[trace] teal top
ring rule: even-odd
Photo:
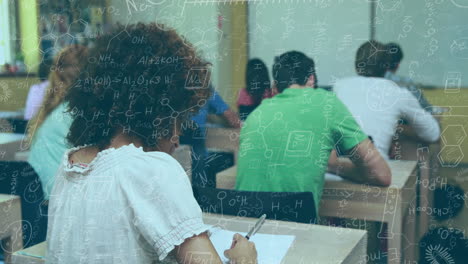
[[[34,137],[29,156],[28,161],[37,173],[41,181],[41,183],[44,193],[44,199],[48,200],[55,181],[55,176],[66,150],[70,147],[66,140],[67,135],[72,122],[72,117],[66,112],[66,104],[63,103],[51,112],[40,127],[36,132]]]

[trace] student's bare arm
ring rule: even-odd
[[[214,264],[218,264],[222,262],[206,232],[201,234],[187,239],[179,246],[175,248],[178,263],[189,264],[207,263]],[[230,263],[237,264],[257,264],[257,252],[254,244],[239,234],[235,234],[233,238],[233,243],[230,249],[225,250],[224,254],[230,261]]]
[[[224,117],[231,127],[236,128],[240,128],[241,126],[241,122],[237,114],[238,113],[236,113],[230,109],[228,109],[223,113],[223,117]]]
[[[214,247],[206,233],[201,233],[203,234],[186,239],[180,246],[176,247],[176,255],[178,263],[188,264],[209,263],[218,264],[222,264],[222,262]]]
[[[391,172],[387,163],[383,158],[370,140],[366,139],[357,145],[352,151],[349,159],[347,158],[336,158],[336,151],[332,151],[329,161],[328,167],[328,171],[341,176],[344,178],[361,183],[368,183],[373,185],[388,186],[391,184]]]

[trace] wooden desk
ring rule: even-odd
[[[296,236],[295,240],[283,260],[283,263],[333,263],[348,264],[365,263],[366,256],[367,238],[366,231],[306,224],[301,224],[289,222],[267,220],[260,231],[260,233],[293,235]],[[225,216],[214,214],[203,214],[205,224],[214,225],[229,230],[237,232],[246,232],[256,223],[257,219],[241,217]],[[35,246],[13,254],[13,264],[20,264],[33,263],[35,264],[44,263],[44,258],[46,250],[46,241]]]
[[[408,137],[404,126],[399,126],[393,139],[389,154],[391,159],[400,160],[413,160],[418,161],[419,173],[417,176],[417,182],[418,186],[417,193],[418,198],[416,207],[417,207],[416,213],[418,218],[418,222],[417,241],[419,241],[428,230],[432,219],[426,208],[434,208],[434,196],[433,192],[436,188],[436,184],[439,180],[436,174],[440,164],[438,157],[441,149],[441,143],[440,141],[430,144],[413,137]],[[439,107],[439,113],[433,113],[433,116],[440,125],[442,120],[447,110]]]
[[[31,247],[14,252],[12,256],[12,264],[41,264],[45,263],[45,255],[47,248],[47,242],[42,242]]]
[[[21,205],[21,201],[18,196],[10,195],[0,194],[0,239],[3,243],[4,255],[6,263],[7,264],[11,263],[11,257],[12,253],[19,250],[23,248],[22,226]]]
[[[326,178],[319,211],[320,216],[375,221],[387,223],[388,227],[388,257],[389,263],[400,263],[402,256],[402,249],[405,248],[405,260],[413,260],[417,258],[416,231],[416,225],[417,221],[414,208],[416,205],[417,181],[416,183],[417,168],[417,161],[390,161],[389,165],[392,171],[392,183],[390,187],[385,188],[354,183],[335,176]],[[233,189],[235,185],[235,180],[237,168],[234,166],[217,174],[217,188]],[[381,230],[378,237],[383,237],[385,233]],[[403,241],[407,247],[402,247]]]
[[[0,111],[0,119],[11,119],[9,118],[18,119],[22,119],[24,116],[24,111],[20,110],[18,111]]]
[[[441,147],[440,142],[429,144],[423,142],[419,142],[409,138],[403,137],[393,142],[391,154],[393,159],[400,160],[412,160],[418,162],[419,172],[417,176],[418,192],[417,206],[418,224],[418,234],[417,241],[419,241],[428,230],[431,220],[431,216],[428,212],[427,208],[433,208],[434,204],[434,192],[436,185],[436,181],[437,175],[435,175],[440,163],[437,156],[439,154]]]
[[[20,152],[16,152],[15,155],[14,160],[17,161],[27,161],[30,153],[30,151],[22,151]]]
[[[15,153],[19,151],[21,151],[21,143],[25,135],[21,134],[7,133],[0,133],[0,160],[14,160],[15,158]]]
[[[237,172],[237,165],[235,165],[222,171],[216,174],[216,188],[225,189],[235,189],[236,178]]]
[[[292,235],[296,236],[295,240],[281,263],[351,263],[355,264],[360,263],[365,263],[367,243],[367,232],[362,230],[349,229],[307,224],[279,221],[267,220],[259,232],[260,233]],[[228,230],[239,232],[248,232],[251,227],[256,223],[257,219],[243,217],[225,216],[213,214],[204,214],[204,220],[206,224],[215,225]]]
[[[231,128],[207,127],[206,138],[205,144],[208,149],[222,150],[235,153],[234,154],[235,165],[237,163],[237,159],[239,147],[239,143],[240,129]]]
[[[179,147],[175,149],[173,154],[171,155],[179,162],[186,172],[190,172],[191,170],[191,153],[190,146],[188,145],[180,145]],[[22,152],[17,152],[16,151],[14,160],[19,161],[27,161],[30,153],[30,151],[20,151]]]

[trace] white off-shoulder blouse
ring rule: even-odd
[[[177,246],[187,238],[207,231],[209,227],[203,223],[202,212],[194,197],[188,177],[178,162],[169,155],[161,152],[146,152],[132,144],[116,149],[109,149],[99,152],[96,158],[89,164],[73,165],[69,164],[69,155],[81,148],[75,148],[66,152],[56,178],[56,182],[50,197],[49,208],[46,263],[97,263],[101,264],[112,263],[160,263]]]

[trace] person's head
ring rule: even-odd
[[[369,77],[384,77],[386,70],[386,62],[387,56],[386,47],[381,43],[374,40],[366,42],[360,46],[356,53],[355,66],[356,71],[358,75]]]
[[[313,60],[302,53],[297,51],[289,51],[275,58],[275,59],[272,71],[274,80],[274,86],[276,90],[280,93],[290,86],[295,85],[304,86],[317,87],[317,80],[315,70],[315,65]]]
[[[48,79],[51,67],[52,67],[53,61],[51,58],[43,58],[39,66],[38,73],[38,78],[42,81],[44,81]]]
[[[67,139],[73,146],[94,145],[102,149],[108,148],[113,138],[123,135],[142,146],[146,150],[159,150],[169,153],[174,145],[178,144],[178,125],[205,104],[210,92],[208,88],[210,75],[209,64],[198,56],[193,46],[189,44],[173,30],[159,24],[145,24],[139,23],[134,25],[118,25],[109,32],[99,37],[91,50],[88,62],[78,79],[77,85],[71,88],[65,99],[73,119]]]
[[[271,88],[271,85],[267,67],[263,61],[257,58],[248,61],[246,71],[246,89],[249,94],[253,97],[256,102],[260,101],[265,91]]]
[[[400,46],[396,43],[388,43],[387,45],[386,43],[387,57],[387,70],[392,72],[396,72],[403,58],[403,52]]]
[[[63,49],[55,58],[51,66],[49,65],[50,72],[49,74],[49,84],[47,88],[40,108],[35,117],[30,122],[28,127],[29,135],[33,136],[35,132],[42,124],[48,116],[62,101],[69,88],[76,80],[87,59],[88,53],[87,47],[78,44],[74,44]]]

